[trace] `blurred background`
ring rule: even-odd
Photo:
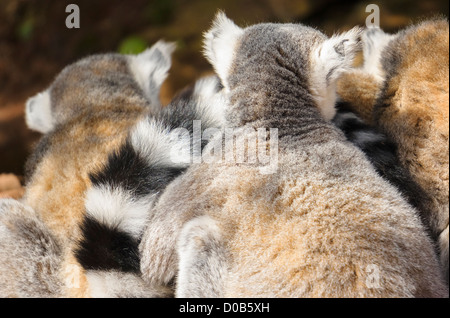
[[[24,163],[39,135],[27,129],[24,120],[24,105],[27,98],[44,89],[50,84],[56,74],[66,65],[90,54],[105,52],[138,53],[160,39],[176,42],[177,48],[168,80],[162,88],[161,97],[164,105],[169,102],[173,94],[199,77],[212,70],[201,54],[202,33],[208,29],[217,10],[221,9],[241,27],[260,22],[300,22],[316,27],[328,35],[359,25],[363,26],[368,15],[365,11],[367,5],[373,3],[380,7],[380,27],[387,31],[394,32],[414,22],[437,15],[448,17],[449,4],[448,0],[397,0],[393,1],[305,0],[95,0],[0,0],[0,197],[10,196],[19,197],[22,190],[17,191],[22,181]],[[65,21],[69,13],[65,12],[66,6],[73,3],[80,7],[80,29],[66,29]]]

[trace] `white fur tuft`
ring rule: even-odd
[[[227,271],[227,254],[222,241],[221,231],[215,220],[208,216],[201,216],[191,220],[185,224],[178,238],[177,250],[179,262],[179,270],[177,278],[177,284],[176,297],[221,297],[223,292],[223,281]]]
[[[366,29],[362,36],[363,48],[363,55],[364,59],[363,70],[367,73],[373,75],[376,80],[380,83],[384,81],[385,73],[382,67],[381,62],[381,55],[385,48],[394,37],[395,39],[395,35],[388,34],[384,32],[379,28],[372,27],[373,28]]]
[[[235,49],[239,39],[243,32],[243,29],[235,25],[234,22],[227,18],[225,14],[220,11],[216,16],[211,29],[204,34],[204,55],[212,65],[222,81],[223,85],[228,88],[226,80],[229,71],[232,64]]]
[[[198,79],[196,82],[194,87],[194,91],[193,95],[196,97],[207,100],[214,97],[218,92],[218,86],[220,85],[220,81],[218,77],[214,75],[210,75],[212,76],[208,76]]]
[[[193,94],[197,101],[197,107],[202,115],[202,118],[215,122],[219,126],[215,128],[223,127],[226,121],[225,118],[225,113],[227,106],[227,100],[222,92],[217,89],[220,84],[220,79],[216,76],[209,76],[198,80],[195,85]]]
[[[134,77],[137,82],[143,90],[146,96],[149,100],[153,109],[156,110],[161,107],[159,97],[160,88],[162,84],[168,76],[168,72],[171,66],[171,55],[175,49],[175,44],[162,41],[157,41],[152,47],[137,55],[129,55],[129,66]]]
[[[131,135],[131,141],[134,149],[146,159],[149,165],[156,166],[170,166],[175,168],[186,167],[190,164],[190,138],[188,130],[178,129],[170,129],[150,118],[141,121],[136,125]]]
[[[43,133],[47,133],[53,129],[54,125],[51,108],[51,103],[50,94],[48,90],[47,90],[28,99],[26,103],[26,107],[25,114],[26,122],[29,128],[36,131]]]
[[[118,188],[112,188],[108,186],[92,187],[86,194],[85,207],[88,215],[102,223],[113,228],[117,228],[129,234],[135,238],[139,238],[142,233],[146,223],[153,196],[137,199],[125,190]]]
[[[326,120],[331,120],[334,116],[336,112],[335,105],[337,97],[336,88],[336,84],[337,80],[343,73],[352,69],[353,64],[356,53],[360,50],[360,40],[362,28],[356,27],[346,32],[338,35],[332,36],[313,49],[310,62],[312,72],[311,79],[312,92],[320,111]]]

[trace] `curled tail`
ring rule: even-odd
[[[159,112],[140,121],[131,132],[125,143],[114,153],[110,155],[105,166],[90,175],[92,187],[86,194],[85,203],[86,214],[81,226],[82,237],[75,252],[78,262],[87,270],[106,273],[114,271],[118,273],[140,274],[139,244],[154,202],[170,182],[184,172],[191,162],[192,137],[187,139],[174,138],[178,127],[192,132],[193,120],[201,120],[203,130],[209,127],[221,127],[224,117],[220,103],[222,102],[218,96],[221,87],[217,77],[210,77],[197,82],[192,89],[183,92]],[[93,276],[88,273],[88,277],[95,277],[90,284],[98,286],[99,275]],[[184,149],[184,151],[172,151],[175,149]]]
[[[161,131],[155,126],[151,127],[152,122],[145,121],[139,124],[128,140],[117,152],[110,155],[107,164],[100,170],[90,175],[92,188],[87,192],[85,202],[86,214],[81,227],[83,235],[76,252],[76,256],[81,265],[86,269],[103,270],[118,270],[124,272],[139,272],[139,261],[138,246],[153,201],[159,192],[174,178],[183,172],[185,168],[181,166],[170,166],[164,153],[166,145],[161,139]]]

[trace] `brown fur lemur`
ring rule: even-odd
[[[27,182],[23,203],[31,207],[53,235],[61,250],[62,259],[60,272],[63,282],[62,296],[73,297],[85,297],[91,295],[83,269],[73,255],[73,251],[80,237],[80,226],[85,215],[84,194],[93,185],[88,174],[107,161],[109,154],[124,143],[131,128],[141,119],[160,108],[159,97],[159,89],[166,76],[171,64],[170,56],[174,48],[174,45],[160,41],[139,55],[130,55],[108,54],[90,56],[66,67],[56,78],[47,90],[28,100],[26,107],[26,119],[29,127],[44,134],[27,164]]]

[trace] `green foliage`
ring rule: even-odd
[[[177,49],[178,50],[183,50],[187,48],[187,45],[184,39],[180,38],[179,38],[175,41]]]
[[[18,38],[24,41],[31,39],[33,32],[35,26],[34,19],[30,18],[26,18],[18,26],[16,31]]]
[[[122,54],[137,54],[143,52],[148,46],[147,42],[145,40],[138,36],[129,36],[120,42],[118,49],[118,52]]]

